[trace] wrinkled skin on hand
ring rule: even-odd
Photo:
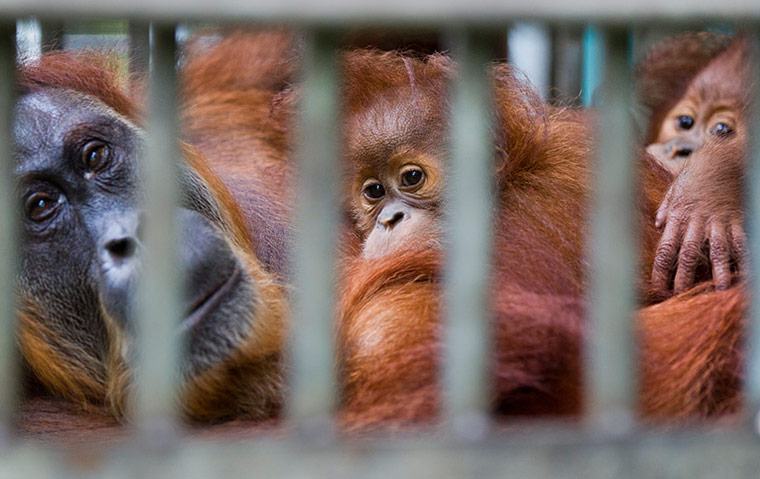
[[[729,138],[719,138],[708,141],[690,157],[668,191],[656,214],[655,225],[663,230],[655,255],[650,286],[663,298],[686,291],[702,278],[696,275],[700,266],[709,264],[717,289],[725,289],[729,287],[737,273],[744,273],[747,269],[747,249],[742,204],[746,149],[744,136],[736,134]]]

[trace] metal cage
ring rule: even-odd
[[[746,369],[747,426],[733,429],[647,430],[637,425],[634,410],[633,332],[631,322],[636,247],[632,231],[634,147],[627,107],[631,99],[628,29],[646,23],[716,21],[740,22],[751,31],[760,16],[760,1],[644,0],[623,3],[601,0],[508,2],[501,0],[385,2],[282,0],[278,2],[252,2],[184,0],[105,2],[101,0],[3,0],[0,9],[0,103],[0,347],[0,477],[213,477],[220,476],[299,477],[696,477],[756,477],[760,468],[756,412],[760,403],[760,335],[756,306],[752,308]],[[17,376],[14,337],[13,281],[16,234],[12,175],[12,129],[15,19],[30,14],[44,19],[129,18],[140,32],[152,21],[152,65],[149,104],[146,192],[152,234],[145,242],[153,253],[144,273],[141,324],[151,324],[152,335],[142,335],[134,435],[124,443],[93,452],[89,446],[61,448],[14,438],[10,425],[15,406]],[[309,161],[301,161],[296,230],[309,232],[308,252],[302,237],[296,238],[290,386],[286,419],[293,426],[285,436],[238,440],[183,438],[175,427],[173,370],[177,349],[164,347],[172,342],[171,317],[178,317],[177,290],[172,264],[172,213],[176,201],[171,179],[176,123],[174,50],[176,22],[198,20],[289,23],[305,30],[308,38],[299,144],[308,145]],[[331,431],[334,403],[332,327],[333,246],[337,216],[337,194],[328,173],[337,169],[336,33],[348,25],[394,26],[399,24],[432,26],[448,33],[461,66],[452,104],[452,197],[449,214],[466,227],[450,233],[446,289],[445,434],[343,439]],[[488,92],[486,77],[490,33],[519,17],[560,24],[593,22],[606,38],[606,76],[617,86],[602,113],[599,152],[592,222],[593,257],[590,284],[590,330],[587,348],[587,420],[579,424],[541,423],[512,432],[493,433],[486,412],[487,317],[485,295],[490,235],[488,181]],[[748,206],[750,217],[760,209],[760,169],[752,165]],[[750,238],[760,238],[759,222],[750,223]],[[753,258],[760,257],[760,241],[752,243]],[[760,267],[754,262],[754,278]]]

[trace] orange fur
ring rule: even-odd
[[[641,347],[641,376],[639,407],[643,416],[657,420],[690,420],[738,413],[741,405],[740,389],[742,384],[744,321],[747,309],[746,290],[739,286],[726,291],[714,291],[708,282],[688,292],[664,302],[641,310],[638,316],[639,339]]]
[[[182,72],[181,81],[183,91],[182,128],[184,137],[207,158],[212,169],[244,212],[246,229],[252,233],[255,254],[261,262],[283,281],[287,276],[293,200],[291,188],[295,174],[293,165],[289,158],[288,125],[280,125],[274,116],[273,105],[276,95],[292,81],[295,74],[298,54],[296,37],[284,31],[268,31],[234,34],[207,50],[192,46],[188,54],[188,62]]]

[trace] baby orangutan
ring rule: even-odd
[[[751,51],[745,37],[739,37],[730,42],[722,36],[708,34],[687,34],[656,48],[642,68],[643,81],[651,85],[653,76],[664,75],[657,67],[661,50],[687,59],[695,43],[705,45],[704,51],[716,50],[712,59],[700,57],[693,61],[701,68],[686,86],[682,96],[669,109],[663,101],[653,110],[649,136],[652,142],[646,151],[675,177],[656,213],[655,226],[664,229],[654,259],[651,281],[652,290],[661,297],[667,297],[671,291],[678,294],[711,275],[720,290],[730,285],[736,272],[746,271],[746,243],[741,206],[744,172],[746,161],[746,115],[753,84],[750,80]],[[709,143],[709,151],[695,157],[695,153]],[[711,271],[704,268],[710,264]]]

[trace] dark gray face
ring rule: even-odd
[[[142,148],[142,133],[137,127],[98,101],[82,94],[63,90],[46,90],[23,95],[18,102],[15,127],[17,191],[22,213],[23,231],[19,286],[22,306],[58,339],[52,346],[64,357],[80,352],[101,363],[92,368],[104,367],[109,345],[105,322],[111,319],[128,337],[133,329],[129,311],[140,267],[141,249],[141,221],[138,161]],[[219,206],[203,181],[190,168],[183,166],[180,175],[184,203],[177,216],[182,241],[177,247],[186,285],[186,318],[178,328],[186,335],[188,358],[183,369],[191,377],[217,364],[235,350],[240,340],[250,333],[254,290],[243,259],[238,257],[223,233],[224,227]]]

